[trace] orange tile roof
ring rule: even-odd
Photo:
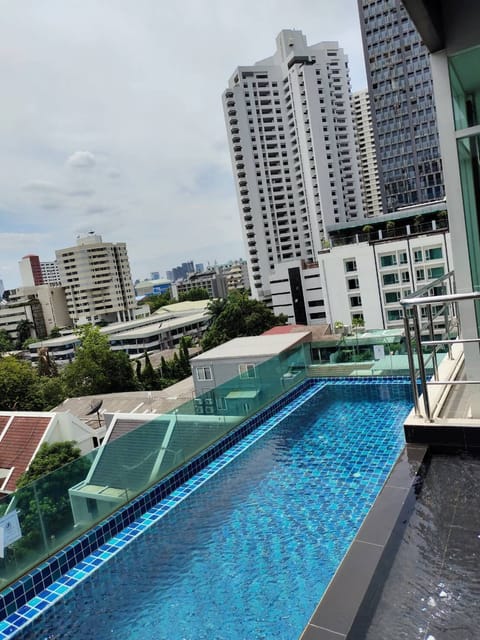
[[[13,470],[9,477],[3,480],[0,491],[5,492],[14,491],[19,477],[28,467],[53,417],[3,415],[0,418],[0,426],[2,430],[8,424],[6,431],[0,441],[0,468]]]

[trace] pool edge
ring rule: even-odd
[[[380,587],[375,578],[384,565],[388,565],[393,556],[392,549],[399,541],[399,530],[402,532],[409,514],[413,509],[420,479],[428,450],[428,445],[407,444],[401,452],[388,477],[331,581],[301,635],[299,640],[338,640],[358,637],[367,624]]]

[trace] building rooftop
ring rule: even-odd
[[[305,331],[301,332],[292,332],[273,335],[264,335],[249,337],[244,337],[236,338],[214,348],[191,359],[192,364],[203,361],[209,361],[213,359],[225,359],[257,356],[274,356],[303,342],[309,341],[311,336],[311,331]]]

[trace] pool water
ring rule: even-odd
[[[411,408],[410,389],[408,383],[359,383],[340,384],[319,382],[317,393],[173,509],[156,524],[66,596],[15,638],[150,640],[258,640],[262,639],[297,640],[348,548],[404,444],[403,422]]]

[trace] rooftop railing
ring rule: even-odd
[[[432,387],[442,387],[448,391],[454,386],[480,384],[480,380],[440,379],[438,362],[440,353],[446,354],[448,359],[452,360],[452,346],[473,343],[480,344],[480,338],[466,338],[463,334],[459,307],[462,303],[480,301],[480,292],[456,293],[454,272],[452,271],[399,301],[404,310],[404,330],[415,411],[416,416],[424,419],[428,422],[433,422],[436,409],[432,404]],[[427,379],[428,364],[433,371],[432,377]],[[438,400],[440,395],[436,394]]]

